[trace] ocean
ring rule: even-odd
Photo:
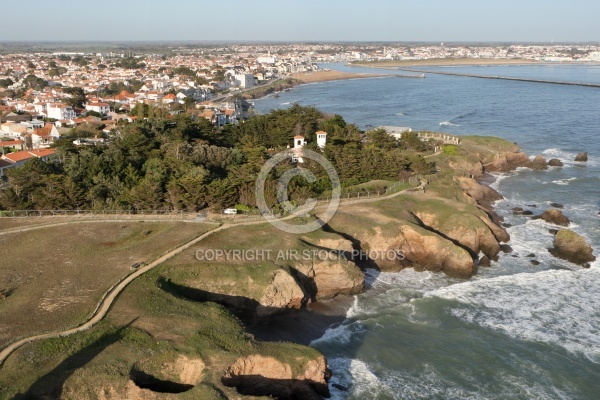
[[[543,221],[512,215],[510,208],[519,206],[540,213],[553,202],[564,204],[564,212],[573,222],[571,228],[589,240],[598,256],[600,252],[600,90],[596,88],[435,75],[429,74],[426,79],[390,77],[326,82],[299,86],[290,91],[255,101],[256,109],[263,113],[295,103],[314,106],[327,113],[342,115],[346,121],[367,129],[385,124],[453,133],[497,136],[518,143],[527,154],[562,159],[566,166],[545,171],[518,170],[510,174],[498,175],[492,185],[506,198],[496,203],[497,212],[512,226],[508,228],[514,253],[504,255],[490,268],[481,268],[476,276],[467,281],[452,279],[440,274],[407,270],[394,274],[368,273],[368,290],[357,296],[344,321],[331,327],[312,344],[326,355],[334,374],[332,382],[332,399],[596,399],[600,397],[600,262],[594,262],[588,270],[551,257],[547,249],[552,246],[551,226]],[[537,65],[533,66],[473,66],[425,68],[481,75],[496,75],[600,84],[600,65]],[[324,67],[355,72],[399,74],[403,72],[348,67],[341,64],[329,64]],[[580,151],[589,151],[588,163],[574,163],[574,157]],[[529,254],[535,254],[540,266],[531,265]]]

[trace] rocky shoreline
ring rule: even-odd
[[[508,253],[513,251],[508,244],[510,237],[502,223],[503,219],[495,213],[494,203],[504,197],[489,185],[494,180],[490,173],[504,173],[513,171],[519,168],[546,169],[550,166],[560,166],[561,160],[552,160],[548,162],[539,156],[532,160],[524,153],[516,149],[499,154],[492,160],[481,159],[470,166],[467,176],[454,177],[465,197],[464,202],[480,209],[483,213],[476,216],[481,223],[473,230],[473,226],[446,226],[433,216],[417,209],[410,212],[415,218],[418,224],[405,223],[400,227],[398,238],[389,238],[382,235],[370,238],[371,242],[377,243],[385,249],[399,249],[405,256],[404,261],[383,262],[375,263],[379,271],[395,271],[408,267],[418,270],[442,271],[451,277],[468,278],[476,272],[478,267],[489,267],[492,261],[497,261],[501,252]],[[329,308],[328,303],[318,302],[291,314],[274,315],[269,325],[252,331],[259,338],[265,340],[287,340],[307,344],[330,326],[332,321],[341,322],[351,305],[346,296],[332,301],[333,306]],[[566,228],[557,231],[551,254],[585,267],[595,259],[591,248],[582,237]],[[568,226],[570,222],[565,215],[554,207],[534,217],[559,226]],[[342,288],[337,294],[331,286],[327,288],[328,296],[349,294]],[[372,268],[374,264],[353,260],[360,269]],[[284,328],[284,336],[279,328]]]
[[[195,334],[176,328],[151,339],[157,344],[181,337],[178,347],[136,359],[129,376],[117,378],[107,373],[103,398],[192,398],[201,391],[230,391],[239,395],[268,396],[284,399],[320,399],[329,395],[328,381],[334,371],[330,371],[326,359],[319,351],[306,346],[323,335],[328,328],[344,321],[355,295],[369,289],[365,276],[411,268],[417,271],[442,272],[453,278],[468,279],[480,268],[493,266],[502,253],[511,252],[509,235],[501,217],[495,213],[494,204],[503,197],[489,185],[494,180],[490,173],[504,173],[520,168],[544,169],[548,163],[538,157],[532,160],[515,145],[500,139],[479,137],[463,137],[457,153],[433,155],[430,159],[438,166],[437,174],[420,178],[427,184],[383,198],[345,204],[322,230],[300,235],[286,234],[268,225],[238,226],[215,233],[172,259],[141,282],[138,294],[131,294],[133,299],[151,291],[153,298],[164,298],[167,315],[175,315],[178,310],[201,305],[199,312],[221,319],[219,330],[215,331],[209,321],[200,321],[190,309],[187,324],[200,324]],[[559,211],[560,205],[555,205],[537,216],[521,210],[523,217],[540,218],[557,227],[552,254],[584,266],[595,258],[585,240],[566,228],[571,221]],[[197,255],[218,249],[254,249],[332,255],[324,258],[293,257],[250,261],[221,258],[201,261]],[[96,374],[94,368],[85,366],[64,384],[62,393],[73,393],[72,399],[80,395],[82,379]],[[144,326],[151,331],[159,322],[155,321]],[[215,349],[208,353],[202,347],[214,345]],[[204,344],[189,347],[188,342]],[[314,219],[318,214],[301,218]],[[101,389],[89,386],[90,392]],[[396,256],[378,258],[382,254]]]

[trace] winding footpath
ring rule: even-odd
[[[0,367],[5,361],[12,353],[25,344],[38,340],[69,336],[69,335],[87,330],[102,320],[107,314],[120,293],[132,282],[137,278],[192,246],[198,243],[214,233],[238,226],[266,224],[270,222],[264,219],[231,224],[227,223],[206,232],[186,243],[163,255],[151,263],[126,276],[106,292],[89,319],[84,323],[76,327],[62,331],[35,335],[18,340],[8,345],[0,351]],[[1,232],[0,235],[23,232],[50,227],[81,223],[96,222],[117,222],[121,220],[90,220],[86,221],[79,221],[63,222],[11,229]],[[419,193],[424,186],[424,181],[420,187],[407,189],[386,196],[376,197],[370,197],[342,202],[339,207],[388,199],[412,192]],[[289,220],[312,210],[304,208],[300,208],[291,214],[278,220]],[[328,205],[318,205],[313,209],[322,208]]]

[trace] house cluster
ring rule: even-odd
[[[462,45],[441,43],[437,45],[412,46],[400,45],[392,45],[378,46],[370,45],[349,47],[330,54],[320,54],[315,61],[319,62],[405,60],[451,59],[460,58],[508,60],[512,59],[551,62],[571,62],[575,61],[588,62],[596,62],[600,60],[600,46],[592,44],[578,45],[505,45],[501,46],[469,45]]]
[[[36,150],[22,150],[6,154],[2,154],[0,157],[0,178],[4,176],[4,173],[6,169],[20,166],[27,161],[35,159],[39,159],[44,162],[52,158],[55,154],[55,149],[38,149]]]
[[[37,150],[38,149],[46,149],[50,147],[54,141],[61,137],[56,125],[38,119],[24,120],[22,116],[13,112],[9,112],[0,118],[0,135],[4,140],[0,142],[3,153],[8,149],[16,150],[17,149],[23,150],[25,148]]]

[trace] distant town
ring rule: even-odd
[[[103,52],[87,51],[27,51],[19,52],[0,54],[0,177],[4,169],[17,166],[34,157],[45,159],[53,156],[53,143],[65,133],[70,133],[73,143],[78,146],[100,144],[119,132],[119,126],[159,112],[162,117],[184,113],[189,114],[193,119],[204,118],[217,127],[236,123],[252,115],[252,104],[249,100],[286,87],[276,85],[287,80],[290,85],[301,83],[301,75],[316,73],[326,68],[326,63],[352,62],[441,60],[448,59],[547,62],[600,62],[600,45],[535,45],[479,46],[440,44],[419,46],[368,44],[297,44],[258,44],[199,46],[188,45],[156,47],[153,51],[135,49]]]

